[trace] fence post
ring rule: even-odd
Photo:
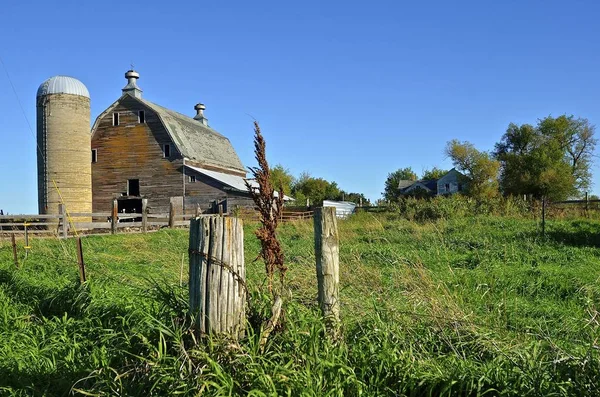
[[[117,233],[118,213],[118,203],[117,199],[113,199],[113,203],[111,215],[111,234],[115,234]]]
[[[59,212],[61,216],[62,230],[62,238],[65,239],[68,237],[68,222],[66,212],[66,206],[63,204],[59,204]]]
[[[78,262],[80,277],[80,282],[82,285],[85,281],[86,283],[85,265],[83,255],[82,242],[81,237],[77,237],[77,254]]]
[[[190,311],[195,314],[197,321],[196,325],[201,334],[214,333],[227,334],[232,337],[236,338],[244,334],[245,324],[245,309],[246,293],[243,237],[243,227],[241,219],[228,217],[212,216],[208,217],[196,217],[190,221],[189,256],[189,289]]]
[[[335,207],[321,207],[314,210],[314,228],[316,269],[318,285],[318,299],[325,321],[327,329],[333,338],[337,338],[339,331],[339,313],[340,309],[339,296],[339,236],[337,226]]]
[[[172,200],[171,200],[169,204],[169,213],[168,224],[169,228],[174,228],[175,226],[175,206]]]
[[[147,232],[147,224],[148,216],[147,205],[148,199],[144,198],[143,200],[142,198],[142,232],[145,233]]]
[[[586,213],[589,209],[589,203],[588,192],[585,192],[585,207]]]
[[[546,198],[547,197],[543,196],[542,201],[542,234],[545,238],[545,223],[546,215]]]
[[[19,266],[17,253],[17,249],[15,237],[15,233],[11,234],[11,240],[13,256],[14,262],[16,267],[18,268]]]
[[[24,222],[24,226],[25,242],[24,251],[25,249],[25,259],[29,258],[28,257],[28,251],[30,248],[29,244],[28,225],[30,225],[26,222]]]

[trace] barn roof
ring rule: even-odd
[[[257,190],[259,187],[258,183],[253,179],[244,178],[240,176],[228,174],[212,170],[205,169],[198,167],[193,166],[186,164],[186,168],[190,169],[199,173],[207,176],[219,182],[232,189],[242,192],[248,192],[248,189],[245,183],[246,180],[250,185],[253,190]],[[284,201],[289,201],[294,199],[284,194]],[[274,193],[275,197],[279,196],[276,190]]]
[[[228,138],[227,138],[211,128],[192,118],[140,98],[135,98],[150,108],[158,115],[181,154],[188,159],[204,164],[212,165],[245,173],[246,171],[238,156]]]

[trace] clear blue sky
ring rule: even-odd
[[[252,116],[260,121],[266,140],[270,163],[281,163],[297,176],[302,171],[337,182],[343,190],[363,192],[372,199],[379,198],[388,172],[409,165],[418,172],[434,166],[452,167],[442,152],[447,141],[454,138],[470,141],[482,150],[491,150],[510,122],[535,123],[538,118],[565,113],[583,117],[600,126],[600,4],[595,1],[326,1],[49,1],[5,0],[0,15],[0,56],[6,65],[30,123],[35,130],[35,96],[38,85],[53,75],[64,74],[79,78],[91,92],[92,120],[118,97],[126,82],[123,75],[132,62],[141,75],[139,82],[146,99],[191,116],[195,102],[205,102],[210,125],[230,139],[245,165],[254,165],[252,142]],[[5,73],[0,67],[0,207],[13,213],[36,211],[36,146]],[[594,165],[594,192],[600,192],[600,166]]]

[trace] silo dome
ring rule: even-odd
[[[89,91],[83,83],[77,79],[67,76],[59,75],[50,78],[43,82],[39,87],[37,93],[37,97],[53,94],[68,94],[82,96],[90,99]]]

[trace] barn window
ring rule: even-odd
[[[116,112],[114,113],[113,114],[113,126],[118,126],[119,124],[119,114],[120,113]]]
[[[140,110],[139,112],[138,110],[138,122],[141,123],[145,123],[145,112],[144,110]]]
[[[140,188],[139,179],[129,179],[127,185],[127,195],[130,196],[139,196],[140,194]]]
[[[194,175],[190,175],[189,178],[189,182],[192,183],[196,182],[196,176]]]
[[[92,163],[96,163],[97,161],[97,149],[92,149]]]
[[[163,147],[163,157],[167,158],[170,157],[170,145],[168,144],[164,144]]]
[[[451,184],[447,183],[445,185],[446,192],[450,192],[450,185]]]

